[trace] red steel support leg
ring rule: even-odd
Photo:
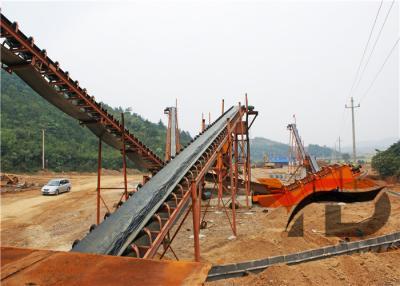
[[[239,176],[238,169],[238,162],[239,158],[238,153],[238,136],[235,132],[234,145],[234,160],[235,158],[234,167],[234,180],[233,197],[232,201],[235,202],[236,195],[238,187],[238,180]]]
[[[198,201],[197,190],[197,186],[195,182],[192,182],[191,185],[192,207],[193,221],[194,247],[195,249],[195,261],[198,262],[200,261],[200,246],[199,237],[200,227],[199,223],[200,219],[200,211]]]
[[[221,151],[218,155],[217,163],[218,187],[218,209],[219,211],[221,207],[221,203],[223,192],[223,172],[222,174],[223,166],[223,162],[222,155]]]
[[[101,177],[102,159],[102,141],[101,137],[99,137],[98,154],[98,159],[97,186],[97,206],[96,223],[99,224],[100,222],[100,201],[101,193],[100,195],[101,187]]]
[[[235,162],[234,167],[234,174],[235,192],[237,191],[238,181],[238,162],[239,158],[238,153],[238,136],[239,135],[235,134],[234,147],[234,158]]]
[[[248,177],[248,173],[249,151],[247,148],[248,125],[248,120],[247,107],[246,109],[246,121],[241,120],[240,124],[241,130],[240,138],[241,154],[239,161],[240,160],[242,165],[243,171],[244,184],[246,196],[246,207],[249,208],[250,183],[250,179]],[[246,140],[245,137],[245,129],[244,125],[246,122]],[[243,114],[241,114],[241,118],[243,118]],[[239,140],[238,136],[236,140]]]
[[[247,179],[245,183],[246,183],[246,190],[247,194],[251,195],[251,168],[250,153],[250,149],[249,130],[249,114],[248,101],[247,92],[245,95],[246,116],[246,146],[247,150],[246,155],[246,163],[245,163],[247,171]]]
[[[232,208],[232,226],[233,232],[235,236],[237,235],[236,226],[236,217],[235,198],[235,186],[233,174],[233,170],[232,153],[232,134],[230,121],[228,118],[228,133],[229,139],[228,137],[229,147],[229,152],[228,150],[229,156],[229,170],[231,187],[232,199],[231,198]]]
[[[121,113],[122,133],[122,148],[123,164],[123,168],[124,184],[124,188],[125,200],[128,200],[127,181],[126,164],[126,155],[125,136],[125,132],[124,117],[124,113]]]
[[[250,149],[250,145],[248,129],[248,125],[247,124],[246,143],[247,150],[246,157],[246,164],[247,174],[246,187],[246,191],[248,195],[251,195],[251,168]]]
[[[221,206],[222,197],[223,193],[223,180],[222,171],[219,171],[218,176],[218,210],[220,210]]]
[[[236,192],[234,180],[233,175],[233,171],[232,154],[232,150],[230,150],[230,172],[231,182],[232,204],[232,220],[233,232],[235,236],[237,235],[236,226],[236,204],[235,200]]]

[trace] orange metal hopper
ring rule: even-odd
[[[159,260],[138,259],[134,258],[65,252],[7,247],[1,247],[1,285],[98,285],[200,285],[205,282],[209,270],[212,265],[205,263]]]

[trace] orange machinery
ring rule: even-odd
[[[300,137],[296,124],[294,123],[287,126],[290,132],[291,150],[295,155],[296,160],[304,167],[307,173],[305,177],[289,185],[283,185],[278,179],[264,178],[258,179],[261,186],[257,186],[257,190],[253,190],[253,202],[256,202],[265,207],[276,207],[285,206],[289,211],[293,205],[299,204],[302,200],[311,195],[320,192],[351,190],[370,188],[376,186],[372,181],[364,178],[361,174],[360,167],[354,167],[351,165],[343,165],[335,164],[324,167],[319,166],[315,158],[310,155],[306,150]],[[359,197],[361,201],[362,193]]]
[[[374,182],[366,178],[362,178],[360,168],[355,168],[350,165],[340,165],[337,164],[326,167],[322,167],[318,172],[314,173],[309,172],[303,179],[297,180],[293,183],[289,185],[283,185],[279,180],[266,178],[258,179],[261,185],[265,188],[264,192],[259,190],[253,194],[252,201],[258,203],[264,207],[271,207],[273,208],[283,206],[290,210],[292,206],[296,205],[309,195],[318,192],[337,191],[361,189],[371,188],[376,186]]]

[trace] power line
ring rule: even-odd
[[[380,5],[377,12],[372,26],[370,31],[368,39],[364,48],[362,56],[360,60],[360,62],[357,69],[356,75],[355,77],[349,93],[349,98],[351,95],[358,78],[362,64],[363,61],[368,47],[371,39],[371,37],[375,27],[383,2],[383,0],[381,0]]]
[[[350,98],[352,94],[355,85],[359,76],[361,68],[363,62],[370,43],[372,36],[374,30],[383,4],[383,0],[381,0],[379,7],[376,14],[372,25],[369,34],[368,39],[365,45],[359,64],[357,68],[356,74],[351,87],[348,97]],[[342,133],[344,127],[347,120],[346,114],[344,109],[342,114],[340,126],[339,136],[339,138]]]
[[[393,53],[395,49],[399,42],[400,38],[400,37],[399,37],[391,49],[389,53],[385,59],[379,70],[375,76],[373,80],[366,91],[365,92],[361,98],[360,102],[365,98],[371,89],[375,82],[379,76],[383,69],[390,57]]]
[[[383,23],[380,29],[378,34],[371,51],[367,60],[366,64],[365,64],[360,76],[356,85],[355,87],[356,91],[362,79],[366,69],[372,57],[372,55],[379,40],[390,13],[395,1],[396,0],[393,0],[389,9],[386,15]]]
[[[352,102],[351,106],[347,107],[352,109],[352,114],[353,136],[353,161],[355,160],[356,154],[355,146],[354,114],[354,108],[358,107],[360,106],[354,106],[352,95],[354,88],[357,89],[362,79],[366,69],[372,57],[374,51],[379,40],[390,13],[395,1],[393,0],[386,15],[382,25],[375,40],[374,44],[360,75],[360,71],[361,67],[367,51],[371,40],[372,36],[374,30],[383,4],[383,0],[381,0],[377,13],[376,13],[374,21],[370,31],[368,39],[364,48],[363,53],[358,66],[356,74],[349,93],[349,99],[350,97]],[[373,81],[364,95],[360,101],[364,98],[371,88],[381,72],[388,59],[392,53],[399,40],[398,39],[394,46],[385,60],[381,68],[375,77]],[[345,122],[347,118],[343,112],[342,121],[342,125],[340,129],[339,135],[342,133]]]

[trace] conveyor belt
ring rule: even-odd
[[[9,72],[14,72],[42,97],[67,114],[83,123],[97,136],[114,148],[121,150],[125,140],[127,157],[138,165],[151,171],[154,175],[151,180],[121,207],[96,228],[79,243],[73,247],[73,251],[117,255],[126,255],[140,257],[150,257],[154,255],[158,247],[164,240],[170,229],[189,204],[189,178],[193,179],[194,174],[198,175],[204,163],[208,170],[217,151],[221,149],[231,135],[227,133],[233,131],[242,116],[242,107],[233,107],[222,115],[167,165],[133,135],[127,130],[92,97],[87,94],[86,89],[82,89],[77,81],[71,79],[68,72],[62,70],[57,62],[52,61],[47,55],[46,51],[38,48],[34,43],[33,38],[28,38],[19,29],[17,23],[12,23],[1,14],[1,37],[5,39],[1,46],[1,56],[2,68]]]
[[[214,143],[222,135],[226,138],[227,120],[240,117],[239,107],[233,107],[226,112],[196,139],[154,176],[120,208],[77,244],[73,247],[72,251],[116,255],[123,255],[125,251],[136,238],[141,236],[146,237],[143,230],[147,224],[149,232],[153,230],[149,224],[158,210],[163,207],[173,191],[177,189],[178,185],[191,169]],[[165,207],[173,209],[177,209],[178,201]],[[140,249],[140,257],[147,249]],[[153,237],[149,233],[150,245]],[[184,206],[178,209],[183,212]],[[182,200],[183,194],[177,198]]]
[[[85,89],[81,88],[78,82],[71,79],[68,72],[62,70],[57,62],[53,62],[47,55],[45,50],[41,50],[34,44],[33,39],[26,36],[20,31],[16,23],[12,23],[1,13],[1,37],[5,39],[1,46],[1,59],[2,67],[10,72],[14,72],[34,90],[41,96],[65,113],[78,120],[89,128],[97,137],[101,137],[104,142],[118,150],[122,150],[122,134],[123,128],[119,121],[106,111],[100,104],[95,101],[93,97],[88,95]],[[125,130],[126,153],[128,158],[134,162],[138,166],[149,170],[153,172],[159,170],[164,164],[163,160],[161,159],[127,130]]]
[[[328,258],[334,256],[349,254],[368,251],[384,251],[392,247],[396,249],[400,246],[400,232],[395,232],[390,234],[371,238],[363,240],[346,243],[346,242],[333,246],[329,246],[290,254],[270,257],[264,259],[247,261],[233,264],[219,265],[213,266],[208,275],[207,281],[212,281],[243,276],[251,272],[256,273],[260,272],[273,265],[285,263],[291,265],[310,261],[320,259]]]

